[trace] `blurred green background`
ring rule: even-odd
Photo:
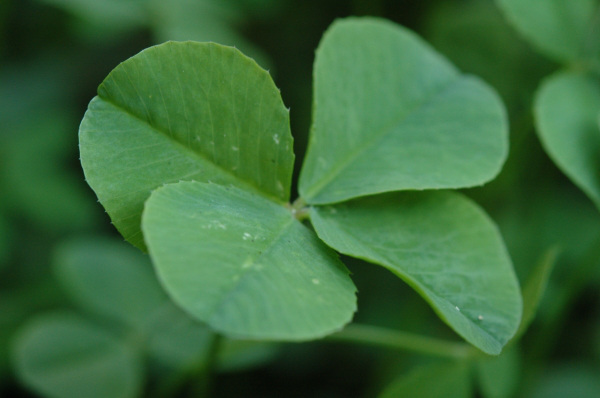
[[[271,72],[286,105],[290,107],[298,171],[304,153],[310,124],[312,61],[322,33],[334,19],[351,15],[371,15],[387,18],[416,31],[465,72],[479,75],[497,90],[505,102],[511,125],[511,154],[499,178],[484,187],[465,191],[487,210],[500,227],[522,283],[550,249],[558,250],[553,273],[536,320],[517,348],[516,359],[510,363],[521,371],[509,377],[514,386],[500,396],[478,391],[483,396],[600,397],[600,212],[545,156],[535,133],[531,108],[534,92],[543,78],[560,67],[536,53],[506,21],[492,0],[422,0],[418,1],[338,0],[1,0],[0,5],[0,397],[38,396],[16,371],[13,347],[33,323],[57,311],[78,314],[112,335],[132,334],[109,319],[111,312],[92,308],[76,293],[78,281],[64,276],[64,264],[97,262],[99,269],[106,269],[105,279],[129,277],[101,264],[127,263],[128,256],[150,269],[147,258],[126,246],[85,182],[78,158],[77,127],[99,83],[117,64],[149,46],[168,40],[213,41],[238,47]],[[310,343],[230,348],[230,359],[222,358],[213,385],[214,396],[309,397],[376,397],[391,381],[428,359],[410,354],[322,341]],[[344,257],[359,291],[359,310],[354,320],[449,339],[458,339],[434,314],[416,293],[382,269]],[[138,370],[141,386],[131,394],[142,396],[187,396],[195,390],[181,370],[182,352],[195,345],[200,353],[208,331],[197,332],[194,324],[187,335],[170,336],[156,355]],[[94,300],[107,294],[100,289]]]

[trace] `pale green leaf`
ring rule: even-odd
[[[143,219],[143,229],[149,251],[163,285],[174,301],[191,314],[227,336],[260,339],[285,340],[303,340],[317,338],[337,330],[350,321],[355,309],[355,288],[345,268],[338,259],[336,254],[328,248],[307,228],[294,218],[289,210],[256,194],[233,187],[194,182],[182,182],[167,185],[153,192],[145,207]]]
[[[457,362],[459,363],[445,363],[428,365],[414,370],[395,381],[380,394],[378,398],[398,398],[402,397],[419,398],[471,398],[471,385],[469,368],[467,363]]]
[[[294,159],[288,112],[269,74],[235,49],[211,43],[169,42],[145,50],[121,64],[113,70],[98,89],[98,96],[91,101],[80,128],[80,144],[81,158],[87,181],[95,191],[116,226],[126,239],[137,246],[143,247],[140,220],[143,204],[152,190],[166,183],[184,180],[210,181],[225,184],[232,184],[253,190],[277,201],[288,201]]]
[[[483,398],[509,398],[514,396],[518,386],[521,372],[521,358],[517,346],[511,346],[505,350],[502,354],[496,357],[489,357],[480,359],[476,363],[477,377]]]
[[[432,307],[439,317],[470,343],[489,354],[497,354],[516,331],[521,317],[522,306],[519,286],[509,257],[497,228],[482,210],[463,196],[448,192],[430,192],[380,195],[337,205],[311,208],[311,220],[320,238],[340,252],[382,265],[413,287]]]
[[[598,4],[596,0],[497,0],[498,4],[518,31],[543,53],[561,62],[571,61],[580,58],[586,50],[592,31],[591,23]]]
[[[539,137],[547,153],[556,164],[579,188],[583,190],[600,210],[600,130],[597,120],[597,116],[600,109],[600,80],[594,77],[568,72],[561,72],[550,77],[542,85],[536,95],[535,104],[536,125]]]
[[[73,314],[61,313],[52,313],[36,317],[25,325],[18,333],[13,348],[13,356],[16,372],[23,383],[44,396],[56,398],[69,398],[73,397],[102,398],[109,397],[118,398],[135,397],[139,395],[142,385],[142,373],[140,357],[138,353],[103,329]]]
[[[160,286],[148,257],[127,243],[99,238],[94,239],[74,239],[59,247],[54,258],[55,271],[64,288],[75,301],[80,306],[97,314],[114,319],[128,325],[142,327],[152,320],[153,314],[169,303],[168,298]]]
[[[462,75],[426,43],[408,30],[386,21],[367,18],[338,21],[326,32],[317,51],[314,68],[314,106],[313,123],[307,155],[301,174],[299,188],[302,197],[312,205],[337,202],[355,197],[395,190],[468,187],[486,183],[498,173],[507,155],[507,123],[504,108],[497,95],[486,85],[475,77]]]

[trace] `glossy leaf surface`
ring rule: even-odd
[[[360,196],[388,191],[436,188],[457,188],[483,184],[498,174],[507,154],[507,123],[503,105],[493,90],[476,78],[462,75],[426,43],[409,31],[395,24],[375,19],[348,19],[334,23],[325,34],[317,51],[314,68],[314,106],[313,123],[307,155],[300,178],[300,194],[311,205],[337,202]]]
[[[269,74],[236,49],[211,43],[170,42],[145,50],[116,67],[99,87],[97,96],[91,102],[80,127],[80,152],[86,178],[122,235],[136,246],[143,247],[140,220],[143,204],[152,190],[166,183],[187,180],[207,181],[242,186],[277,201],[286,201],[289,197],[293,164],[292,139],[289,128],[289,115]]]
[[[311,219],[319,237],[332,247],[345,254],[361,258],[384,266],[413,287],[432,307],[439,317],[469,342],[488,354],[497,354],[516,331],[521,317],[521,297],[517,280],[509,257],[497,228],[479,207],[462,196],[447,192],[392,194],[366,198],[338,205],[312,208]]]
[[[595,77],[568,72],[563,72],[552,76],[545,81],[536,95],[535,106],[536,123],[538,134],[546,151],[559,168],[600,208],[600,128],[598,124],[598,112],[600,108],[600,80]]]
[[[139,354],[130,347],[96,325],[72,314],[60,313],[53,313],[37,317],[31,321],[19,332],[14,349],[14,360],[17,372],[23,382],[44,396],[61,398],[80,397],[98,398],[111,397],[119,398],[136,397],[140,393],[142,382],[142,372]]]
[[[143,219],[143,229],[149,251],[163,285],[175,301],[188,312],[227,336],[279,340],[304,340],[320,337],[339,329],[350,320],[355,309],[355,289],[346,269],[339,261],[336,254],[323,244],[313,233],[294,218],[289,210],[258,195],[233,187],[193,182],[182,182],[168,185],[153,192],[145,207]]]
[[[498,4],[518,31],[545,54],[559,61],[571,61],[581,57],[586,49],[586,45],[590,44],[591,24],[594,13],[598,6],[597,0],[497,0]]]

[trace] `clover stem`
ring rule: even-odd
[[[356,324],[351,324],[341,331],[331,335],[326,338],[327,340],[354,343],[358,343],[400,350],[410,351],[422,354],[440,357],[458,359],[465,359],[479,354],[477,350],[467,344],[458,342],[452,342],[410,333],[393,330],[375,326]]]
[[[218,362],[218,354],[222,345],[223,337],[219,334],[214,334],[208,351],[203,369],[202,376],[194,386],[192,389],[192,394],[189,396],[198,397],[208,397],[212,396],[211,391]]]
[[[295,218],[300,221],[304,221],[305,219],[309,218],[309,208],[303,198],[299,197],[290,205],[290,210]]]

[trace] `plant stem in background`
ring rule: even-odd
[[[409,351],[421,354],[439,357],[458,359],[465,359],[477,355],[478,351],[466,344],[457,342],[452,342],[384,328],[375,326],[352,324],[347,327],[343,330],[327,337],[327,340],[355,343],[377,346],[393,349]]]
[[[214,334],[208,351],[206,357],[199,358],[198,362],[192,364],[176,371],[162,382],[158,387],[152,396],[158,398],[165,398],[177,396],[185,390],[183,396],[198,397],[207,397],[211,396],[212,384],[218,357],[218,353],[220,349],[222,341],[222,336],[218,334]]]
[[[220,334],[215,334],[210,344],[210,346],[204,365],[200,370],[199,374],[195,374],[199,377],[195,380],[192,380],[192,384],[188,396],[193,397],[210,397],[213,383],[213,379],[216,373],[216,368],[218,360],[218,355],[223,338]]]

